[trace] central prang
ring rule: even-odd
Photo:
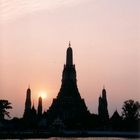
[[[48,110],[46,115],[49,125],[51,125],[51,126],[55,124],[56,120],[61,120],[61,124],[63,122],[65,126],[73,125],[75,128],[75,125],[81,124],[85,125],[83,123],[84,121],[89,115],[90,114],[88,110],[87,109],[84,99],[82,99],[79,92],[77,87],[77,83],[76,74],[75,65],[73,65],[73,53],[70,42],[66,54],[66,65],[64,65],[64,67],[62,77],[62,82],[60,90],[56,99],[53,99],[53,100],[52,104]]]

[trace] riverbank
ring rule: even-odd
[[[6,132],[8,131],[4,132],[5,131],[1,132],[0,133],[0,139],[20,139],[25,138],[23,139],[28,138],[41,138],[58,137],[118,137],[135,138],[140,138],[140,132],[120,132],[114,131],[116,132],[112,131],[65,131],[57,132],[53,133],[55,132],[41,131],[12,131]]]

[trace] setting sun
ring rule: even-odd
[[[43,91],[39,93],[39,97],[43,97],[41,98],[43,99],[47,98],[47,92],[45,91]]]

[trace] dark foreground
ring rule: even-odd
[[[54,132],[38,131],[22,131],[22,132],[15,131],[13,132],[0,132],[0,139],[11,139],[32,138],[41,138],[58,137],[118,137],[135,138],[140,138],[140,132],[120,132],[104,131],[100,132],[102,131],[68,131]]]

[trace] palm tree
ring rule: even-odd
[[[8,113],[7,109],[12,109],[11,103],[7,100],[0,100],[0,120],[3,120],[5,116],[9,117],[10,119],[9,111]]]

